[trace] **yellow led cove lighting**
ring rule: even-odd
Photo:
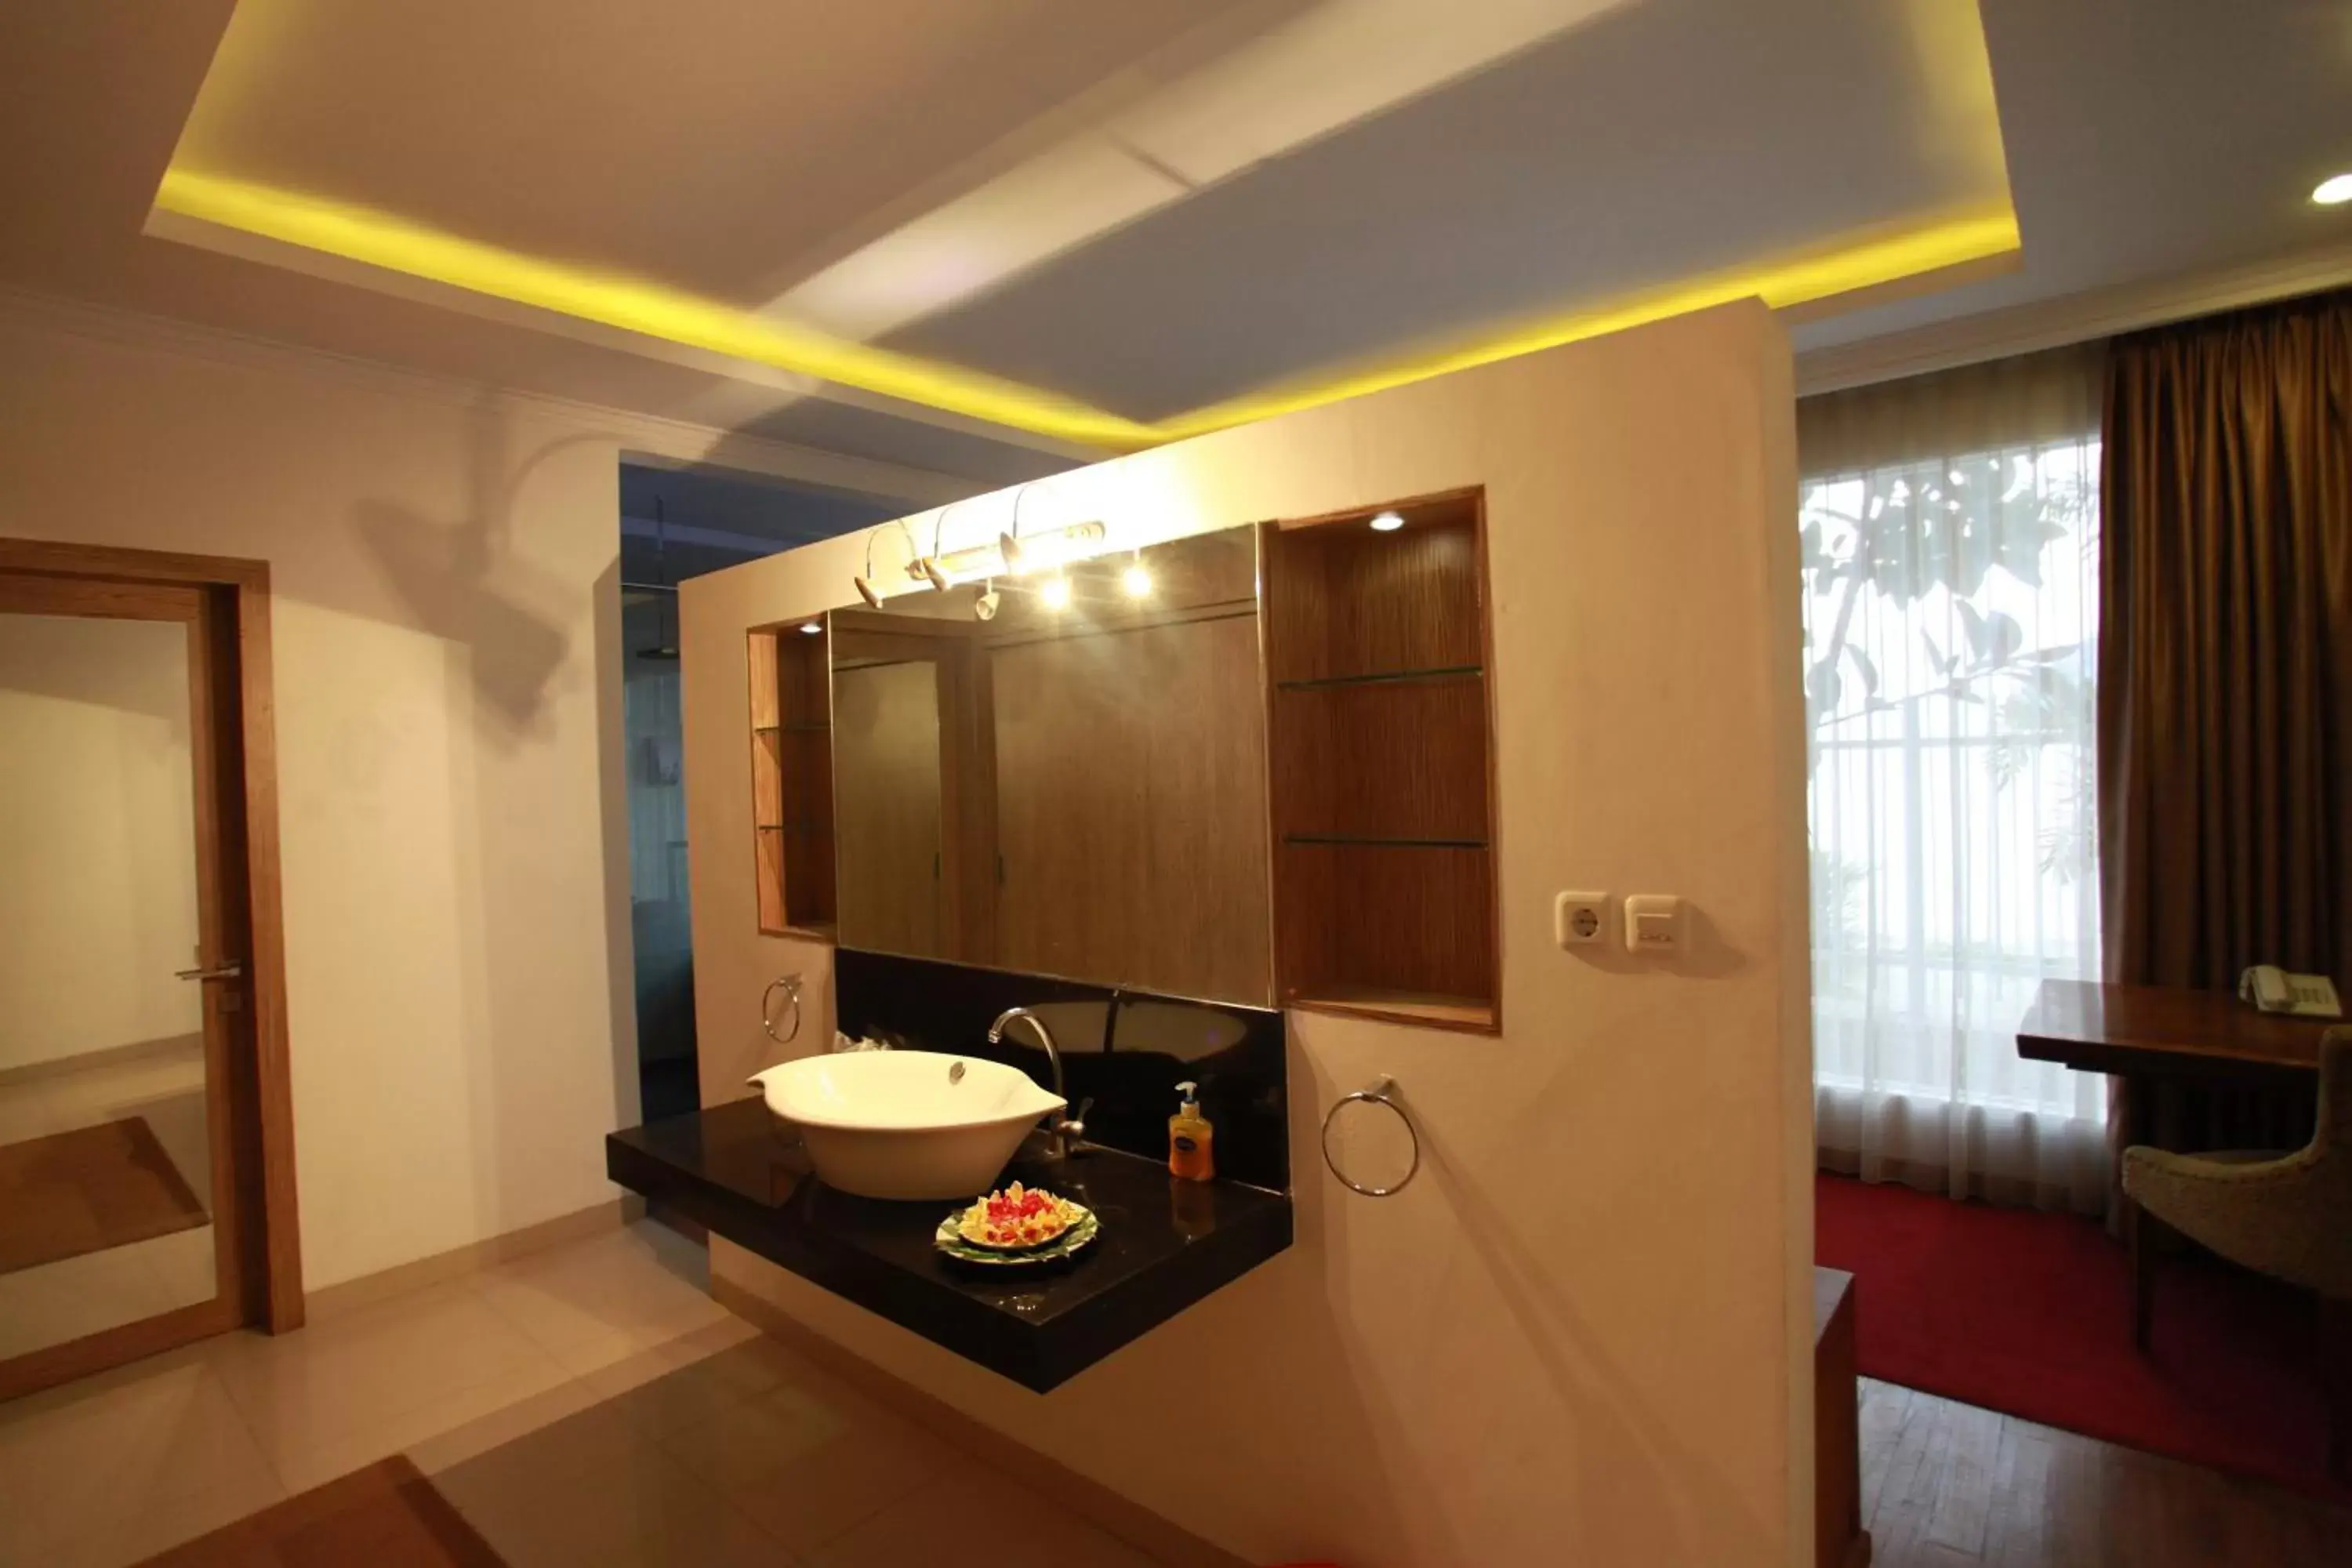
[[[173,166],[164,175],[154,205],[163,211],[489,296],[981,419],[1090,446],[1124,449],[1153,446],[1160,437],[1148,426],[1040,389],[863,344],[643,280],[520,255],[371,210]]]
[[[1178,439],[1249,423],[1627,329],[1752,296],[1779,310],[2014,252],[2021,242],[2013,211],[2004,205],[1998,212],[1946,221],[1812,255],[1734,269],[1679,283],[1599,308],[1546,319],[1477,344],[1286,390],[1257,393],[1174,417],[1155,427],[1162,439]]]
[[[1043,389],[858,342],[646,280],[515,253],[369,209],[176,166],[165,172],[154,205],[163,212],[489,297],[1098,449],[1128,452],[1322,405],[1751,297],[1780,309],[2015,252],[2021,242],[2010,207],[1945,219],[1798,257],[1728,269],[1598,307],[1541,319],[1475,343],[1245,395],[1153,423],[1137,421]]]

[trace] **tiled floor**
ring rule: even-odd
[[[0,1274],[0,1359],[205,1300],[215,1295],[215,1231],[206,1225],[107,1250]],[[172,1048],[0,1082],[0,1145],[133,1116],[142,1117],[201,1202],[208,1202],[210,1177],[205,1121],[205,1071],[200,1037],[192,1037]]]
[[[406,1454],[512,1568],[614,1568],[641,1564],[868,1568],[948,1562],[971,1568],[1148,1568],[1150,1560],[924,1432],[734,1317],[708,1297],[701,1249],[643,1222],[457,1282],[425,1289],[278,1338],[233,1335],[0,1407],[0,1565],[94,1568],[131,1563],[390,1455]],[[2347,1540],[2347,1516],[2325,1505],[1875,1384],[1864,1400],[1865,1508],[1887,1563],[2332,1563],[2322,1542]]]
[[[834,1568],[951,1561],[970,1568],[1146,1568],[1150,1560],[948,1447],[742,1322],[708,1297],[701,1250],[655,1225],[642,1223],[456,1282],[428,1289],[275,1339],[247,1333],[214,1341],[0,1408],[0,1564],[91,1568],[130,1563],[394,1453],[406,1453],[513,1567],[756,1563]]]

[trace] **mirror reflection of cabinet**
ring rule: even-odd
[[[840,942],[852,947],[1265,1006],[1272,998],[1263,692],[1260,676],[1255,531],[1244,527],[996,580],[1001,607],[985,622],[973,613],[981,584],[902,595],[883,610],[833,613]]]
[[[881,609],[835,609],[814,637],[783,626],[752,634],[754,775],[761,930],[835,937],[846,947],[1208,999],[1332,1010],[1468,1031],[1500,1027],[1482,492],[1467,490],[1326,518],[1228,530],[994,579],[995,613],[978,615],[984,583],[896,595]]]
[[[951,622],[845,609],[833,614],[834,767],[839,784],[836,838],[841,941],[871,951],[963,961],[976,949],[971,911],[973,879],[984,863],[971,824],[971,687],[973,648],[962,626]]]
[[[1074,635],[1004,642],[989,648],[1002,872],[996,965],[1080,978],[1111,979],[1163,994],[1265,1004],[1272,997],[1256,607],[1245,577],[1234,598],[1172,608]]]
[[[1264,529],[1277,959],[1282,1003],[1482,1032],[1499,1028],[1482,493],[1470,490]]]

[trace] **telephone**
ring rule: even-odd
[[[2343,1009],[2332,982],[2324,975],[2292,973],[2271,965],[2255,965],[2245,970],[2241,978],[2240,995],[2263,1012],[2332,1018],[2343,1016]]]

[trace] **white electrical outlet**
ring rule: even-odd
[[[1604,940],[1607,927],[1607,907],[1609,896],[1606,892],[1560,892],[1555,898],[1555,940],[1562,947],[1596,943]]]

